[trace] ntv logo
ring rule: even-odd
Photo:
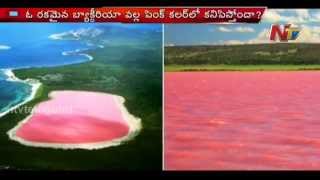
[[[297,27],[292,27],[292,25],[291,24],[287,24],[282,27],[284,28],[280,28],[280,25],[276,24],[275,24],[271,26],[270,39],[270,40],[275,41],[276,41],[276,34],[277,36],[279,41],[286,42],[289,40],[296,40],[300,33],[301,29]]]

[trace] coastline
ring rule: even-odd
[[[23,120],[18,123],[14,128],[10,129],[7,133],[11,140],[19,142],[20,144],[32,147],[47,148],[59,149],[70,150],[77,149],[92,150],[96,150],[114,146],[120,145],[134,138],[141,131],[142,127],[141,119],[136,117],[128,112],[128,111],[124,104],[126,99],[121,96],[116,95],[112,94],[117,105],[120,110],[122,115],[124,119],[127,123],[129,127],[129,131],[127,135],[122,137],[111,140],[91,143],[78,143],[80,144],[72,143],[42,143],[25,140],[17,136],[16,135],[17,130],[25,123],[29,121],[34,114],[31,114]],[[51,95],[56,91],[52,91],[49,95],[51,99]],[[38,107],[35,105],[34,109]],[[102,92],[94,92],[96,93],[100,93]]]
[[[34,99],[35,96],[37,91],[40,87],[41,86],[41,82],[39,80],[35,79],[30,79],[30,78],[23,80],[17,78],[13,72],[14,69],[7,68],[5,69],[0,69],[7,78],[6,81],[17,82],[28,84],[31,86],[31,94],[22,102],[11,107],[7,110],[1,113],[0,114],[0,118],[1,118],[13,110],[29,102]],[[79,54],[80,50],[77,50],[74,52],[79,53],[78,55],[86,57],[88,59],[84,62],[79,62],[82,63],[93,61],[94,58],[89,54],[85,53],[80,53]],[[62,52],[62,55],[67,56],[69,55],[68,52]],[[18,69],[31,68],[29,67],[19,67],[21,68],[16,68]],[[73,64],[77,64],[79,63],[75,63]],[[65,54],[66,53],[68,54]]]
[[[86,53],[81,53],[84,51],[90,50],[88,48],[86,49],[78,49],[71,51],[63,51],[62,54],[63,56],[76,55],[83,56],[89,59],[88,60],[88,61],[92,61],[94,59],[90,54]]]
[[[0,114],[0,118],[4,116],[13,110],[29,102],[34,99],[35,96],[37,92],[41,85],[40,81],[34,79],[30,79],[22,80],[16,77],[12,69],[1,69],[0,71],[2,71],[8,78],[5,80],[13,82],[18,82],[25,83],[31,85],[31,94],[22,102],[11,107],[7,110],[1,113]]]

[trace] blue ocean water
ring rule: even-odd
[[[0,50],[0,69],[9,68],[39,67],[44,66],[55,66],[63,64],[71,64],[75,62],[84,61],[89,60],[82,56],[78,55],[66,56],[62,55],[62,52],[67,51],[72,51],[78,49],[84,49],[88,47],[85,42],[81,41],[73,40],[54,40],[49,38],[50,35],[70,31],[76,28],[85,28],[78,25],[71,26],[68,30],[63,24],[0,24],[0,33],[4,36],[0,36],[0,45],[5,45],[11,47],[8,49]]]
[[[18,82],[12,82],[1,79],[0,82],[0,113],[5,111],[11,107],[12,107],[24,101],[31,92],[32,90],[30,85],[24,83]]]
[[[46,67],[77,63],[90,60],[87,57],[79,53],[70,53],[63,55],[63,52],[71,52],[76,50],[80,53],[82,49],[94,48],[92,46],[88,46],[87,42],[78,40],[56,40],[49,37],[53,34],[57,34],[65,32],[74,31],[78,29],[83,29],[94,28],[95,24],[33,24],[10,24],[0,23],[0,69],[11,69],[34,67]],[[22,82],[7,81],[7,76],[0,70],[0,114],[6,111],[10,108],[22,102],[30,95],[32,88],[29,84]]]

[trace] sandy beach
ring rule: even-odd
[[[22,80],[16,77],[11,69],[3,69],[4,74],[8,77],[7,80],[8,81],[20,82],[28,84],[32,86],[32,91],[30,95],[22,102],[8,109],[7,111],[0,113],[0,117],[2,117],[7,114],[11,111],[27,103],[32,100],[35,96],[37,91],[41,85],[41,84],[38,80],[32,79],[30,79]]]

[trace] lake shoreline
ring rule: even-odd
[[[18,123],[14,128],[10,129],[7,133],[10,139],[24,145],[32,147],[50,148],[57,149],[71,150],[75,149],[94,150],[115,146],[121,145],[121,144],[130,140],[138,134],[142,128],[141,119],[136,117],[129,113],[125,106],[124,107],[125,100],[122,96],[112,95],[115,102],[120,111],[123,118],[126,121],[129,128],[128,134],[122,137],[110,140],[103,141],[99,142],[83,143],[51,143],[37,142],[26,140],[22,138],[17,135],[17,131],[26,123],[31,119],[34,114],[31,114],[23,120]],[[52,93],[59,92],[63,92],[64,90],[60,91],[52,91],[49,95],[50,99],[54,98],[53,97]],[[38,107],[40,105],[35,105],[34,109]],[[106,93],[94,92],[100,94],[104,94]],[[84,91],[73,91],[76,92],[86,92]],[[92,91],[87,93],[93,93]]]
[[[192,72],[211,71],[315,71],[320,70],[320,65],[165,65],[165,72]]]

